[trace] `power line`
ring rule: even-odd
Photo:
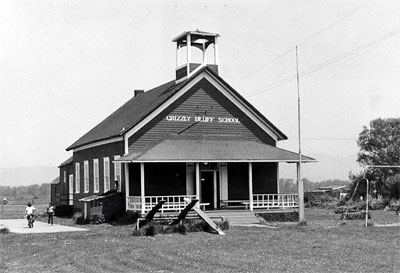
[[[319,70],[337,62],[343,59],[353,55],[378,43],[399,34],[400,30],[397,30],[386,34],[378,38],[363,45],[346,52],[327,61],[312,67],[307,70],[300,72],[299,75],[304,76]],[[275,88],[292,81],[295,80],[297,75],[293,75],[284,78],[280,80],[263,87],[254,90],[247,93],[247,97],[251,97],[261,93],[268,90]]]
[[[300,46],[306,43],[314,38],[326,30],[337,24],[342,21],[346,18],[355,13],[362,8],[371,2],[372,1],[370,1],[361,5],[355,9],[353,10],[349,13],[340,18],[336,21],[324,28],[320,31],[312,35],[308,38],[299,43],[298,46]]]
[[[362,8],[371,2],[372,1],[369,1],[357,7],[357,8],[346,14],[337,20],[327,26],[323,28],[319,31],[313,34],[307,38],[301,41],[298,45],[299,46],[303,45],[310,41],[325,31],[334,26],[348,17],[355,13]],[[239,79],[241,80],[245,79],[253,75],[259,71],[264,69],[271,64],[280,59],[284,57],[291,52],[292,52],[292,48],[290,48],[284,52],[265,64],[261,67],[248,74],[241,78]]]

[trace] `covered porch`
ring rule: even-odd
[[[298,194],[280,194],[279,189],[279,162],[298,163],[298,154],[258,142],[245,139],[215,137],[209,138],[198,138],[177,136],[167,139],[139,152],[133,151],[117,160],[125,164],[126,209],[146,214],[161,200],[166,200],[160,212],[179,212],[186,207],[186,199],[198,199],[200,207],[205,210],[214,210],[235,208],[253,211],[258,209],[269,210],[298,208]],[[303,156],[302,162],[316,161],[311,158]]]

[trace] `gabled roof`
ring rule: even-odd
[[[173,80],[146,92],[142,93],[128,101],[118,109],[92,129],[67,148],[69,150],[88,144],[120,136],[144,118],[173,94],[175,90],[185,83],[183,82],[177,85]]]
[[[59,168],[65,166],[66,166],[72,163],[73,161],[73,156],[70,157],[66,160],[60,164]]]
[[[296,153],[292,152],[269,145],[240,137],[185,135],[171,135],[165,139],[156,143],[138,152],[132,152],[116,160],[122,162],[217,162],[221,161],[230,162],[250,161],[257,162],[298,162],[300,156]],[[317,162],[312,157],[302,156],[302,162]]]
[[[204,72],[215,78],[224,85],[225,85],[228,90],[249,109],[254,113],[266,124],[276,132],[279,140],[287,139],[287,137],[275,126],[267,119],[253,106],[248,102],[236,91],[219,76],[207,67],[204,67],[189,78],[177,84],[174,80],[166,83],[143,93],[131,99],[92,129],[67,148],[69,150],[77,148],[81,146],[121,136],[128,131],[151,113],[200,74]]]

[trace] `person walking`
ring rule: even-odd
[[[54,225],[53,224],[54,208],[54,207],[52,203],[49,203],[49,207],[47,208],[48,220],[48,224]]]

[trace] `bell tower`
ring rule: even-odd
[[[188,31],[184,32],[172,40],[172,41],[176,43],[176,82],[179,82],[189,78],[204,66],[208,67],[214,72],[218,74],[218,40],[219,34],[205,32],[198,30],[194,31]],[[209,56],[211,52],[209,52],[212,44],[213,53],[211,58]],[[186,49],[186,54],[182,56],[182,50]],[[200,50],[200,57],[197,51]],[[207,60],[207,56],[208,58],[213,60]]]

